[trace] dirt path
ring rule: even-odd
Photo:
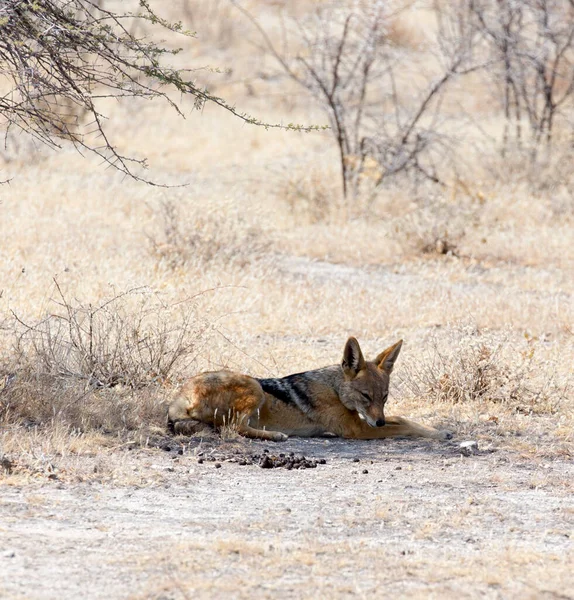
[[[573,496],[574,465],[556,461],[527,462],[500,450],[462,458],[457,445],[420,441],[354,442],[331,440],[292,440],[276,446],[254,442],[210,442],[178,454],[178,448],[114,451],[122,459],[98,472],[98,460],[85,466],[93,474],[82,483],[66,477],[65,460],[51,480],[0,487],[0,598],[163,598],[342,597],[393,596],[397,597],[574,598]],[[304,470],[266,469],[230,461],[266,449],[272,453],[293,452],[327,462]]]

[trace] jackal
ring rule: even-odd
[[[227,371],[207,372],[193,377],[185,383],[168,409],[168,427],[174,433],[189,433],[200,422],[218,427],[228,423],[234,424],[240,434],[248,437],[274,441],[284,441],[289,436],[315,437],[328,434],[355,439],[371,439],[395,436],[416,436],[443,440],[452,438],[452,434],[415,423],[402,417],[385,416],[384,409],[388,396],[390,376],[402,345],[402,339],[380,353],[374,361],[366,361],[357,340],[351,336],[346,343],[341,364],[278,378],[260,379]]]

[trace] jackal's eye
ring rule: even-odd
[[[360,393],[366,401],[370,403],[372,400],[369,394],[364,392],[360,391]]]

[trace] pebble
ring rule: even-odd
[[[459,446],[461,454],[467,457],[473,455],[478,454],[479,450],[478,444],[475,440],[462,441]]]

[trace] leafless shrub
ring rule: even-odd
[[[447,340],[439,340],[438,335],[431,339],[425,360],[407,365],[401,384],[412,393],[440,402],[456,403],[491,402],[504,404],[517,412],[529,414],[554,414],[566,392],[554,380],[547,365],[536,356],[536,340],[529,338],[520,350],[506,338],[485,330],[481,331],[474,327],[462,327],[453,331]]]
[[[213,263],[228,265],[243,266],[259,259],[269,246],[260,229],[245,222],[244,217],[236,211],[215,209],[197,212],[190,216],[183,217],[177,204],[172,201],[163,201],[159,206],[158,216],[160,221],[160,233],[148,234],[151,252],[160,266],[166,266],[171,270],[191,265],[202,266]]]
[[[172,382],[189,369],[201,349],[203,338],[210,328],[210,323],[200,317],[195,310],[193,299],[174,305],[165,305],[158,296],[142,288],[116,295],[96,305],[80,302],[66,296],[55,280],[56,297],[52,301],[54,311],[39,322],[31,324],[24,322],[16,316],[18,329],[17,352],[24,364],[32,365],[39,376],[83,382],[86,388],[112,388],[118,386],[138,389],[151,385]]]
[[[476,28],[480,33],[491,56],[493,65],[489,72],[498,91],[505,118],[503,138],[503,154],[512,146],[518,148],[525,146],[534,160],[541,148],[550,149],[558,119],[561,125],[567,127],[571,137],[573,124],[570,115],[574,90],[574,6],[570,0],[471,0],[469,6],[475,18]]]
[[[144,288],[136,289],[116,295],[95,305],[68,298],[57,281],[54,285],[55,298],[51,301],[53,311],[38,323],[28,324],[15,315],[14,325],[16,340],[13,358],[0,367],[0,422],[29,426],[59,425],[81,432],[97,430],[107,433],[128,430],[138,430],[164,425],[168,389],[190,373],[208,335],[213,328],[208,320],[199,316],[196,305],[197,297],[172,305],[165,305],[159,296]]]
[[[376,189],[390,177],[400,174],[410,174],[416,178],[440,182],[439,169],[445,153],[452,149],[452,142],[442,125],[441,103],[448,82],[478,68],[473,56],[474,38],[467,10],[440,6],[436,38],[433,42],[412,50],[397,47],[393,42],[392,22],[403,7],[393,12],[394,4],[377,2],[356,2],[350,6],[344,2],[330,2],[319,5],[307,21],[293,20],[285,39],[295,40],[302,49],[291,55],[287,42],[281,50],[251,15],[240,8],[253,22],[263,37],[266,47],[277,60],[284,72],[312,95],[327,115],[338,148],[343,195],[355,199],[366,181]],[[419,66],[417,77],[407,75]]]

